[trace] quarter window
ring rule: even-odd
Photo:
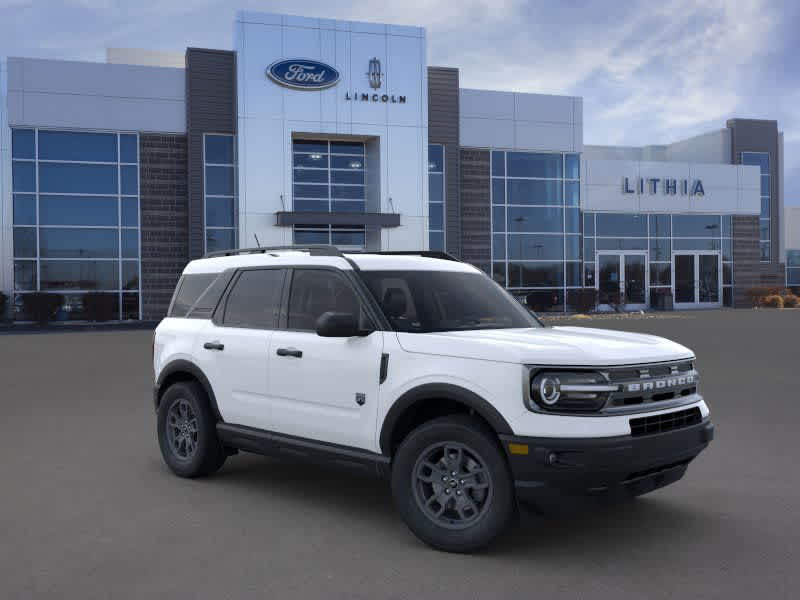
[[[222,325],[233,327],[240,327],[258,329],[277,329],[284,275],[284,271],[280,269],[244,270],[235,282],[226,302]]]

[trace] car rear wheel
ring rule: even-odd
[[[513,484],[506,461],[499,446],[495,435],[476,419],[460,415],[439,418],[424,424],[410,433],[400,446],[393,460],[392,475],[392,489],[396,505],[407,525],[417,537],[435,548],[452,552],[471,552],[484,547],[505,529],[514,513]]]

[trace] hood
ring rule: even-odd
[[[523,329],[476,330],[432,333],[425,334],[398,332],[398,340],[402,348],[408,352],[522,364],[581,366],[608,366],[659,362],[690,358],[694,356],[688,348],[664,338],[650,335],[613,331],[602,329],[567,326]]]

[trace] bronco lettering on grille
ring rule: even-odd
[[[624,390],[627,392],[639,392],[661,390],[688,385],[695,383],[695,376],[691,374],[681,376],[658,379],[648,381],[624,384]]]

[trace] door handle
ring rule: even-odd
[[[211,350],[216,350],[220,351],[224,350],[224,345],[221,343],[217,341],[213,342],[207,342],[203,344],[204,349]]]
[[[277,349],[277,356],[286,356],[298,358],[302,358],[302,351],[298,350],[294,348],[281,348]]]

